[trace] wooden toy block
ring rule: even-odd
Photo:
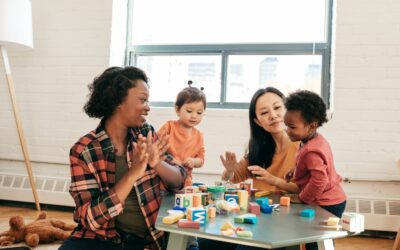
[[[185,219],[180,219],[178,222],[178,227],[181,228],[193,228],[197,229],[200,228],[200,223],[197,221],[192,221]]]
[[[256,203],[260,205],[264,204],[268,205],[269,203],[269,198],[265,197],[260,198],[256,199]]]
[[[270,191],[259,191],[255,193],[255,198],[257,198],[269,195],[270,193]]]
[[[225,236],[233,236],[235,235],[235,231],[232,229],[227,229],[225,230],[221,230],[221,234]]]
[[[193,207],[193,195],[191,194],[184,194],[183,199],[183,207],[187,208],[192,207]]]
[[[339,224],[340,219],[337,217],[329,217],[327,221],[326,222],[328,226],[338,226]]]
[[[188,186],[184,188],[185,195],[186,194],[192,193],[191,194],[199,192],[199,187],[195,186]]]
[[[242,237],[252,237],[253,235],[251,231],[238,231],[236,232],[237,236]]]
[[[226,194],[225,196],[225,200],[229,202],[237,202],[235,203],[239,204],[239,200],[238,195],[234,194]]]
[[[186,208],[184,207],[176,206],[172,209],[174,210],[178,210],[184,212],[186,211]]]
[[[311,209],[305,209],[301,211],[300,216],[303,217],[314,217],[315,215],[315,210]]]
[[[184,194],[176,194],[175,197],[175,207],[183,207],[181,208],[185,207],[183,205],[183,200]]]
[[[238,190],[237,193],[238,191],[239,205],[240,209],[243,210],[247,210],[248,205],[248,201],[249,195],[247,191],[245,190]]]
[[[360,232],[364,231],[364,215],[363,215],[356,213],[349,212],[345,212],[342,216],[342,224],[341,222],[343,229],[344,229],[351,232]]]
[[[260,208],[259,204],[258,204],[254,202],[250,202],[248,207],[248,211],[251,213],[258,215],[260,215]]]
[[[269,214],[272,213],[273,209],[271,205],[270,207],[268,204],[262,204],[260,207],[261,212]]]
[[[208,205],[208,199],[209,201],[208,193],[201,193],[201,205],[206,206]]]
[[[199,209],[192,209],[191,212],[191,220],[193,221],[197,221],[202,225],[204,225],[206,223],[207,219],[207,210],[203,208]]]
[[[285,206],[289,206],[290,204],[290,197],[289,197],[284,196],[280,198],[280,205]]]
[[[178,220],[183,218],[184,216],[184,214],[172,214],[174,215],[169,215],[165,217],[163,217],[162,222],[166,224],[173,224],[177,222]]]
[[[267,204],[272,205],[273,204],[273,200],[271,199],[269,199],[269,203]]]
[[[234,230],[235,230],[235,227],[229,222],[227,222],[223,224],[220,228],[221,231],[229,229]]]
[[[196,194],[198,193],[194,194],[193,195],[193,207],[198,207],[202,206],[201,198],[201,194]]]
[[[258,218],[256,217],[245,217],[244,219],[244,223],[251,224],[256,224],[258,220]]]
[[[257,222],[257,218],[255,214],[247,213],[249,214],[244,214],[234,217],[234,222],[239,223],[244,223],[255,224]]]
[[[210,207],[209,206],[208,211],[209,218],[215,218],[216,216],[216,207]]]

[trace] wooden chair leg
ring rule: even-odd
[[[306,250],[306,245],[304,244],[300,244],[300,250]]]
[[[397,233],[397,234],[392,250],[400,250],[400,227]]]

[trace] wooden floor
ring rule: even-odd
[[[348,237],[341,239],[335,240],[335,249],[338,250],[391,250],[395,240],[377,238],[363,237]],[[18,215],[22,215],[26,220],[35,219],[38,213],[35,209],[32,208],[11,206],[0,201],[0,225],[3,225],[3,227],[8,224],[8,220],[11,216]],[[54,218],[62,220],[69,223],[73,223],[71,211],[61,211],[56,208],[52,207],[53,208],[44,208],[43,211],[46,211],[48,215],[48,218]],[[1,230],[5,230],[2,227]]]

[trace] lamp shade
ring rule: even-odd
[[[32,5],[31,0],[0,0],[0,44],[4,45],[11,44],[17,44],[32,48],[33,48],[32,20]]]

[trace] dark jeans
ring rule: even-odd
[[[116,242],[114,242],[111,240],[98,239],[98,238],[93,239],[89,239],[81,238],[81,239],[69,237],[68,239],[64,241],[63,245],[58,250],[84,250],[88,249],[103,250],[117,250],[140,249],[144,249],[145,246],[152,242],[152,241],[144,239],[134,235],[118,230],[118,232],[122,238]]]
[[[346,206],[346,201],[343,202],[339,204],[326,206],[319,206],[322,208],[333,214],[338,217],[341,218]],[[318,246],[316,242],[312,242],[314,243],[307,243],[306,245],[306,249],[309,250],[318,250]]]

